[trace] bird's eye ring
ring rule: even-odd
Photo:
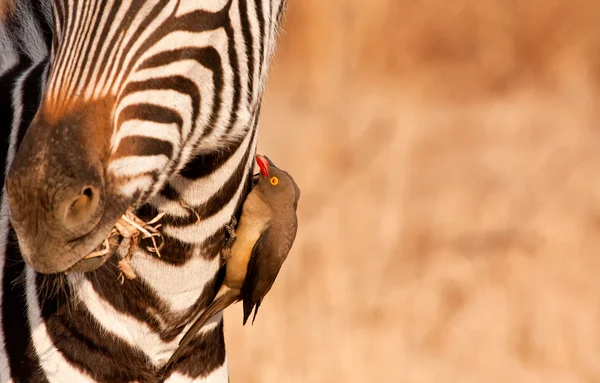
[[[279,181],[277,177],[273,177],[270,179],[270,183],[273,185],[277,185]]]

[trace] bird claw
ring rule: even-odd
[[[233,217],[232,215],[230,223],[225,225],[226,231],[227,229],[228,238],[225,244],[224,248],[228,249],[229,248],[231,247],[236,238],[236,234],[235,230],[237,225],[237,220],[234,215]]]
[[[226,224],[225,227],[227,231],[227,239],[221,252],[221,257],[224,261],[231,257],[231,248],[236,238],[235,229],[237,225],[237,220],[233,215],[229,224]]]
[[[225,261],[227,261],[230,257],[231,259],[231,248],[224,248],[221,252],[221,259]]]

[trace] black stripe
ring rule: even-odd
[[[261,78],[263,74],[264,47],[265,35],[264,17],[262,5],[262,0],[257,0],[255,3],[257,12],[257,16],[259,27],[259,40],[264,43],[259,44],[259,78]]]
[[[201,95],[199,90],[194,82],[185,77],[176,75],[174,76],[154,78],[142,81],[134,82],[129,83],[124,90],[121,97],[125,97],[129,94],[140,91],[147,90],[171,90],[188,95],[191,99],[192,113],[192,124],[191,133],[195,130],[197,118],[200,112]]]
[[[212,372],[224,364],[226,357],[223,328],[223,321],[221,321],[216,328],[198,337],[185,346],[180,361],[174,366],[174,370],[192,378],[197,379],[208,376]]]
[[[2,297],[2,328],[12,376],[16,382],[46,382],[45,378],[38,373],[40,367],[38,358],[32,348],[30,337],[30,327],[27,312],[24,308],[25,290],[25,283],[24,279],[25,265],[19,250],[16,234],[10,224],[8,236],[8,242],[5,254],[5,264],[3,272]]]
[[[53,7],[53,16],[51,28],[54,33],[52,41],[52,49],[56,54],[58,47],[59,43],[62,39],[61,30],[60,32],[58,28],[59,22],[62,27],[64,18],[63,16],[61,4],[55,4]]]
[[[208,176],[222,166],[235,152],[239,148],[243,141],[244,137],[241,137],[236,140],[228,142],[224,148],[195,156],[192,160],[188,162],[180,172],[181,175],[189,179],[197,179]]]
[[[287,0],[282,0],[280,4],[277,12],[276,21],[277,26],[280,27],[287,3]]]
[[[117,121],[117,126],[120,127],[126,121],[135,119],[139,119],[144,121],[148,121],[165,124],[176,124],[181,131],[184,122],[178,112],[171,109],[156,105],[148,104],[134,104],[126,107],[122,110]]]
[[[180,195],[176,189],[171,185],[167,182],[163,187],[160,192],[160,195],[165,198],[172,200],[180,200]],[[155,217],[158,214],[154,214]]]
[[[142,136],[127,136],[120,140],[118,148],[111,158],[113,160],[129,156],[137,156],[141,155],[145,156],[156,155],[165,155],[170,159],[173,153],[173,146],[170,142],[150,137]]]
[[[254,44],[253,37],[251,32],[248,17],[250,16],[248,15],[247,2],[245,1],[239,1],[239,9],[242,28],[246,50],[246,57],[248,68],[248,85],[249,89],[247,94],[248,100],[248,104],[251,104],[254,91],[254,59],[253,52]]]
[[[204,259],[210,261],[214,260],[220,254],[226,239],[226,229],[224,227],[219,229],[213,234],[203,241],[202,244],[196,247],[190,244],[184,243],[177,239],[169,236],[163,233],[164,249],[175,249],[166,253],[161,250],[160,258],[153,253],[150,254],[156,256],[156,259],[173,266],[183,266],[195,256],[200,256]],[[141,244],[142,248],[145,249],[152,247],[152,242],[148,239],[142,239]],[[187,223],[192,224],[197,222],[196,215],[190,214]],[[170,216],[169,222],[174,218]],[[200,252],[196,251],[200,248]]]
[[[66,17],[65,10],[63,7],[63,2],[54,2],[53,5],[55,7],[58,21],[60,24],[62,29],[59,31],[57,31],[56,26],[56,24],[53,25],[53,29],[55,33],[55,34],[59,34],[61,42],[64,38],[65,26]],[[57,41],[56,38],[55,41]]]
[[[37,64],[33,70],[28,75],[23,84],[22,93],[22,105],[23,105],[20,124],[17,139],[17,144],[16,148],[18,149],[36,113],[40,103],[40,95],[43,89],[42,78],[45,72],[45,67],[47,63],[47,59]]]
[[[9,148],[11,127],[14,119],[14,111],[12,105],[12,98],[14,83],[19,74],[25,70],[31,65],[31,61],[25,57],[21,57],[20,61],[11,69],[0,76],[0,89],[5,90],[0,92],[0,116],[2,116],[4,122],[0,128],[0,163],[4,171],[0,179],[0,191],[4,186],[4,180],[6,175],[6,171],[5,167]]]

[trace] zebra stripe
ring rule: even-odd
[[[196,316],[210,303],[224,277],[220,253],[225,237],[224,226],[233,214],[239,214],[242,201],[249,190],[257,141],[260,106],[279,24],[284,10],[285,0],[213,0],[199,1],[155,0],[143,2],[112,0],[17,0],[13,16],[0,21],[0,47],[7,47],[0,56],[0,88],[11,90],[0,94],[0,114],[3,128],[0,149],[5,175],[35,115],[58,124],[74,111],[83,116],[80,124],[110,128],[98,144],[107,146],[111,154],[105,168],[121,194],[137,201],[135,214],[146,221],[163,212],[165,246],[160,257],[146,250],[150,243],[143,239],[131,263],[138,277],[121,284],[115,256],[92,273],[38,274],[23,260],[16,233],[9,219],[10,212],[3,177],[0,213],[0,382],[227,382],[228,372],[221,314],[211,320],[184,351],[180,362],[167,372],[163,367]]]

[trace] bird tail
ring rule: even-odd
[[[222,311],[232,304],[239,300],[239,290],[224,286],[218,293],[214,300],[196,320],[185,335],[180,342],[180,346],[189,341],[206,323],[209,320],[215,315]]]
[[[245,325],[253,309],[254,309],[254,313],[252,321],[252,325],[253,325],[256,318],[257,313],[261,303],[262,299],[258,300],[255,304],[249,300],[244,299],[243,305],[244,305],[243,311],[244,311],[243,325]]]
[[[209,306],[205,310],[195,321],[180,341],[178,347],[167,362],[163,367],[163,375],[178,361],[185,352],[187,348],[186,346],[192,341],[198,332],[213,316],[222,311],[230,305],[239,300],[239,290],[230,288],[224,285],[219,290],[216,296]]]

